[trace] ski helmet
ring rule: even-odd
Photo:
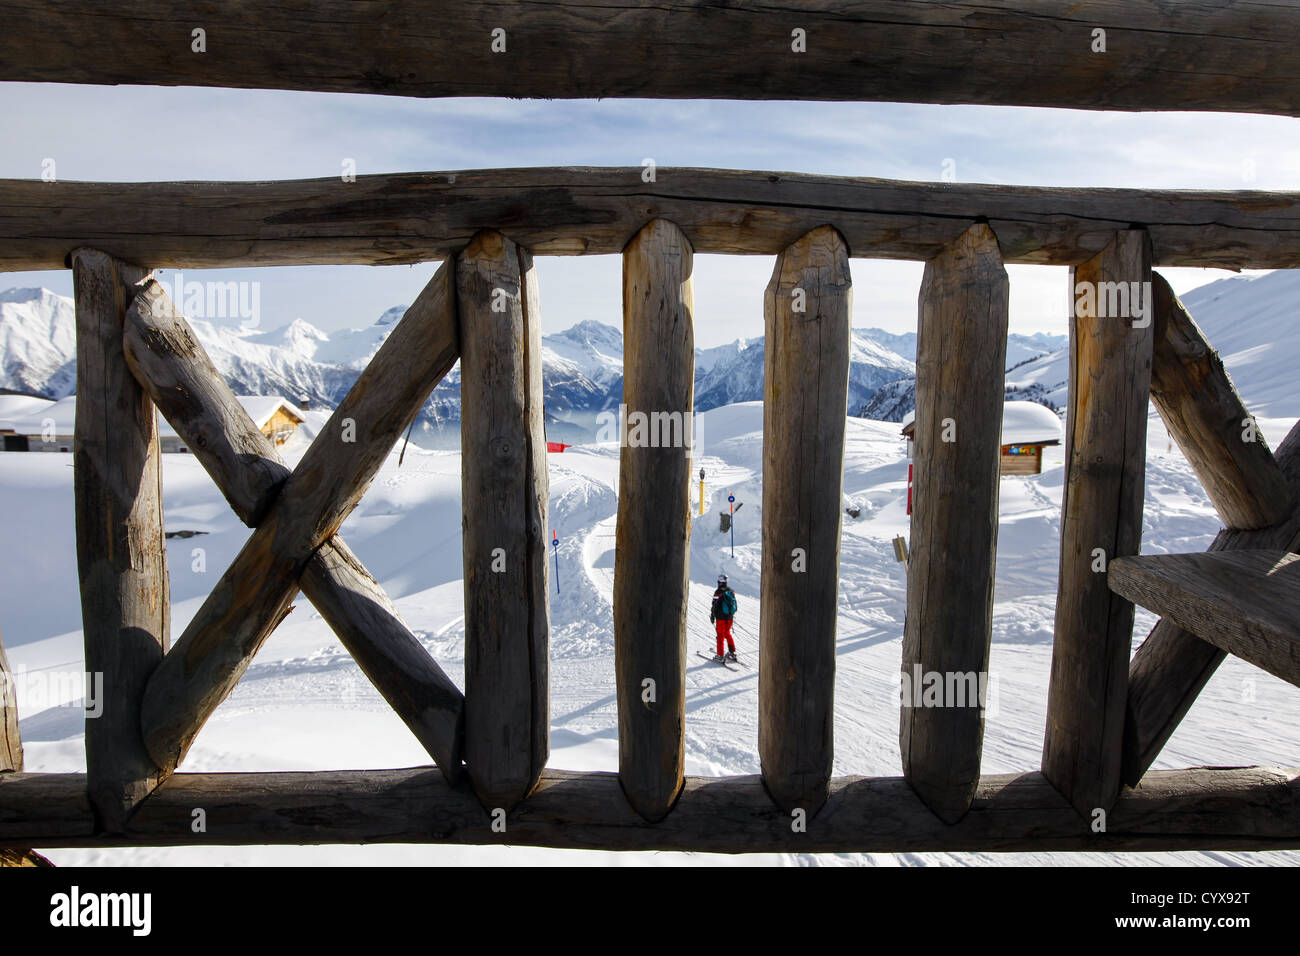
[[[719,574],[717,580],[719,585],[723,585],[727,584],[728,580],[727,575],[723,574]]]

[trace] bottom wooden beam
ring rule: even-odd
[[[301,773],[176,773],[141,805],[122,834],[94,833],[84,774],[0,774],[0,847],[170,846],[193,845],[431,843],[621,850],[676,850],[725,853],[778,852],[1077,851],[1256,850],[1300,848],[1300,770],[1265,767],[1203,768],[1149,772],[1138,789],[1124,789],[1098,834],[1037,772],[982,777],[970,811],[958,824],[943,824],[915,795],[903,778],[838,778],[830,781],[828,802],[799,829],[794,818],[774,806],[759,777],[689,778],[673,811],[661,823],[647,823],[627,803],[616,774],[545,771],[534,793],[515,807],[497,827],[465,783],[451,788],[434,766],[396,770]],[[206,832],[194,833],[195,809],[202,809]]]

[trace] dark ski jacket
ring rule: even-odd
[[[727,620],[733,619],[737,606],[736,594],[730,588],[720,585],[713,595],[710,619],[712,623],[718,619]]]

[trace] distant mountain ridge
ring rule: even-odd
[[[1255,416],[1273,418],[1300,418],[1300,397],[1293,385],[1295,370],[1300,364],[1300,270],[1278,270],[1262,275],[1228,277],[1192,290],[1179,298],[1221,358],[1249,410]],[[1059,410],[1068,404],[1069,353],[1066,341],[1054,350],[1014,363],[1012,343],[1008,344],[1007,397],[1036,401]],[[914,381],[894,383],[876,394],[858,413],[863,417],[896,422],[914,408]],[[1024,345],[1033,346],[1040,337],[1024,337]]]
[[[335,407],[404,314],[405,305],[387,309],[371,327],[326,333],[301,318],[274,329],[244,328],[191,319],[190,324],[219,371],[237,394],[276,395],[322,407]],[[599,413],[616,410],[622,398],[623,337],[620,329],[593,320],[542,338],[544,398],[548,438],[577,442],[593,440]],[[59,399],[75,390],[75,317],[72,300],[43,289],[13,289],[0,294],[0,387]],[[701,412],[724,405],[763,399],[764,342],[760,339],[744,339],[696,352],[695,408]],[[876,341],[865,329],[852,331],[848,411],[860,408],[882,385],[915,375],[914,362]],[[460,420],[460,370],[457,364],[435,390],[416,420],[427,445],[458,444],[454,428]]]

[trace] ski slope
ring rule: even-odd
[[[183,771],[252,771],[398,767],[428,763],[428,757],[367,681],[308,602],[302,598],[198,737]],[[692,520],[689,643],[692,650],[714,651],[707,611],[717,573],[726,572],[739,598],[736,645],[748,667],[725,669],[688,654],[686,749],[688,774],[756,774],[762,433],[762,406],[747,402],[700,415],[701,447],[691,470],[706,469],[706,513]],[[835,774],[899,775],[897,684],[906,583],[890,541],[909,530],[905,509],[906,449],[896,424],[849,418],[844,479],[845,503],[861,510],[843,519],[835,715]],[[0,626],[14,668],[29,771],[84,770],[82,716],[76,692],[51,696],[39,678],[81,672],[82,660],[73,523],[71,455],[2,454],[0,484],[9,535],[0,576]],[[619,457],[615,444],[580,446],[550,457],[550,524],[559,534],[557,587],[551,590],[551,768],[617,770],[611,602]],[[1040,758],[1050,661],[1061,499],[1061,448],[1048,448],[1043,475],[1002,479],[995,617],[984,768],[991,773],[1036,769]],[[458,685],[464,682],[459,452],[411,448],[400,466],[395,451],[343,529],[344,536],[393,597],[408,624]],[[1300,863],[1298,853],[817,855],[737,857],[668,853],[621,854],[520,848],[381,845],[364,847],[214,847],[47,851],[58,864],[481,864],[664,865],[685,863],[946,864]],[[1300,690],[1230,658],[1211,681],[1156,765],[1295,764],[1294,742],[1300,734]],[[187,455],[166,455],[164,481],[167,530],[204,533],[168,541],[173,600],[173,634],[178,636],[247,536],[197,462]],[[1189,466],[1158,429],[1149,438],[1145,552],[1202,550],[1220,525]],[[734,557],[717,519],[729,493],[737,498]],[[287,456],[300,456],[325,413],[313,411]],[[1275,448],[1292,421],[1266,419],[1265,435]],[[1154,618],[1139,610],[1134,644],[1146,636]]]

